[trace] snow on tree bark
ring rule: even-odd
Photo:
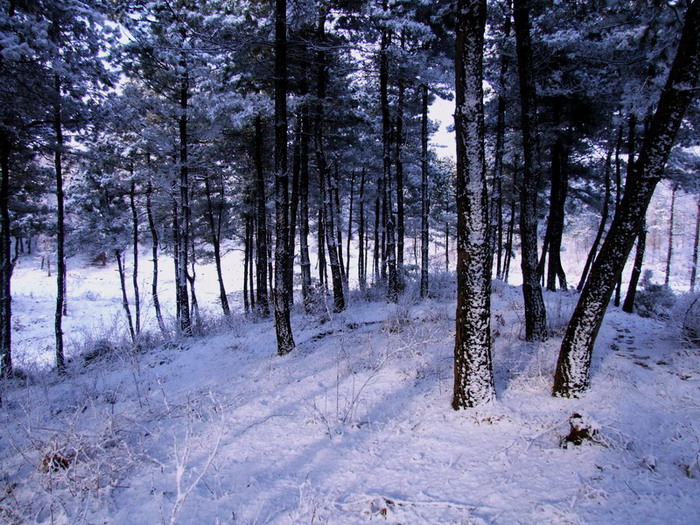
[[[525,308],[525,318],[526,340],[531,341],[545,340],[547,336],[546,325],[546,312],[537,272],[538,261],[537,250],[537,196],[538,184],[541,172],[536,131],[536,96],[533,69],[529,22],[529,0],[514,0],[514,22],[518,68],[520,83],[521,115],[524,169],[521,196],[520,226],[522,243],[521,265],[523,277],[523,292]]]
[[[289,218],[288,213],[289,204],[288,185],[287,146],[287,51],[286,28],[286,0],[276,0],[275,9],[275,149],[274,157],[275,165],[275,186],[276,208],[275,229],[276,235],[274,281],[274,308],[278,355],[285,355],[295,348],[290,319],[290,306],[289,296],[292,291],[287,288],[286,272],[288,257]]]
[[[4,134],[0,134],[0,154],[1,170],[0,193],[0,316],[0,377],[7,377],[12,375],[11,336],[11,281],[12,269],[10,237],[9,190],[9,182],[10,174],[9,161],[11,148],[9,139]]]
[[[593,347],[615,285],[641,227],[653,192],[662,175],[677,133],[686,111],[695,96],[700,66],[700,0],[693,0],[688,7],[679,46],[666,83],[649,126],[638,158],[628,179],[623,197],[605,241],[595,262],[572,317],[563,340],[555,374],[553,392],[555,396],[576,397],[586,391],[590,384],[590,370]]]
[[[485,0],[460,0],[457,5],[457,27],[455,84],[456,100],[455,121],[457,156],[457,174],[456,189],[458,218],[457,241],[458,263],[457,270],[458,288],[456,322],[453,408],[456,410],[475,406],[491,401],[495,395],[492,369],[490,327],[490,300],[491,262],[489,241],[488,200],[486,185],[484,152],[483,75],[483,53],[486,6]]]

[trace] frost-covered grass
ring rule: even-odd
[[[296,306],[293,316],[297,349],[286,357],[277,357],[272,321],[237,314],[230,322],[216,321],[215,313],[208,313],[208,335],[184,340],[155,341],[136,350],[123,342],[104,349],[86,363],[81,354],[122,335],[116,280],[72,299],[73,358],[65,378],[31,365],[32,357],[21,339],[23,332],[50,342],[50,315],[41,323],[18,272],[16,318],[28,325],[15,333],[28,377],[3,384],[0,412],[0,521],[10,523],[365,523],[691,523],[697,519],[700,466],[700,357],[667,324],[611,310],[601,331],[596,349],[591,392],[577,401],[550,397],[552,378],[563,327],[576,299],[573,294],[546,294],[553,338],[542,345],[523,342],[521,290],[494,282],[492,328],[498,401],[479,410],[455,412],[450,408],[455,307],[452,281],[446,274],[433,297],[423,302],[411,291],[396,305],[376,300],[376,293],[354,294],[348,311],[336,315],[323,308],[309,316]],[[596,438],[579,446],[561,446],[576,412],[590,424]],[[98,319],[102,314],[103,323],[90,331],[80,330],[78,319]],[[107,276],[110,270],[85,270],[85,282]],[[43,362],[39,351],[33,362]]]

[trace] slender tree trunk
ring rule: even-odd
[[[636,118],[633,113],[629,118],[629,128],[628,143],[627,147],[628,151],[627,174],[627,178],[629,179],[634,169],[634,157],[636,146]],[[622,274],[622,271],[617,280],[614,298],[614,306],[619,307],[621,303]],[[618,188],[621,193],[622,184],[621,180],[619,180]]]
[[[348,231],[346,243],[346,257],[345,261],[346,265],[346,269],[345,273],[346,279],[346,284],[349,279],[350,271],[350,255],[352,235],[353,215],[354,194],[355,176],[355,169],[351,173],[351,179],[349,201],[348,224]]]
[[[275,150],[274,154],[275,166],[276,227],[274,301],[275,324],[278,354],[283,356],[295,348],[290,319],[290,291],[286,285],[285,273],[289,263],[289,206],[287,152],[287,39],[286,0],[275,0],[275,80],[274,84],[275,114]]]
[[[500,66],[498,87],[496,131],[494,159],[494,170],[495,228],[496,274],[498,278],[502,278],[503,258],[503,182],[503,163],[505,132],[506,94],[507,90],[506,80],[510,62],[510,57],[504,50],[506,43],[511,37],[511,26],[510,1],[508,1],[507,11],[504,16],[503,39],[500,52]]]
[[[248,280],[249,284],[249,299],[251,311],[256,310],[256,304],[254,291],[255,287],[255,282],[254,278],[255,270],[255,246],[254,242],[255,226],[255,218],[254,213],[248,216],[249,234],[249,249],[248,247],[249,255]]]
[[[286,272],[286,277],[287,281],[286,286],[289,291],[290,306],[294,304],[294,263],[296,244],[296,232],[299,203],[300,170],[301,156],[300,149],[301,119],[299,114],[297,114],[295,129],[295,134],[292,158],[292,172],[291,191],[289,211],[289,219],[288,258]]]
[[[62,90],[60,77],[56,74],[54,80],[56,101],[54,108],[54,128],[56,143],[54,155],[54,163],[56,182],[57,216],[57,259],[56,263],[57,285],[57,295],[55,315],[56,364],[58,372],[62,375],[65,371],[65,363],[62,321],[65,314],[64,309],[66,290],[65,231],[64,208],[63,174],[62,159],[64,143],[63,136],[62,107]]]
[[[366,288],[366,261],[367,253],[365,249],[365,215],[364,211],[365,197],[364,193],[365,187],[365,169],[363,166],[361,174],[359,201],[359,208],[358,213],[359,217],[358,232],[358,246],[359,250],[358,255],[358,281],[360,290],[364,292]]]
[[[403,147],[405,142],[404,131],[404,100],[405,89],[403,81],[399,78],[398,83],[398,93],[396,109],[397,114],[396,118],[395,135],[395,161],[397,208],[397,226],[396,230],[397,238],[397,289],[400,293],[404,288],[404,263],[405,229],[404,190]],[[402,49],[404,46],[405,36],[402,34],[401,39]]]
[[[421,275],[420,294],[422,298],[428,297],[429,291],[429,215],[430,209],[428,179],[429,166],[428,161],[428,88],[427,84],[423,84],[421,88],[422,94],[422,111],[421,134]]]
[[[135,182],[132,181],[130,189],[130,206],[132,215],[133,253],[133,265],[132,278],[134,293],[135,323],[135,333],[137,337],[140,334],[141,328],[140,292],[138,283],[139,267],[139,229],[137,209],[135,201],[136,193]]]
[[[11,296],[11,283],[12,269],[10,237],[9,191],[10,169],[10,156],[11,148],[10,141],[4,134],[0,133],[0,162],[1,168],[0,191],[0,316],[0,378],[6,378],[12,376],[13,372],[12,365],[11,331],[12,325]]]
[[[113,251],[117,262],[119,279],[120,279],[120,286],[122,294],[122,305],[127,319],[130,336],[133,344],[136,340],[136,336],[133,319],[131,313],[127,294],[125,274],[123,265],[122,254],[120,250],[117,249]]]
[[[576,397],[588,389],[590,382],[590,369],[593,347],[616,281],[622,271],[626,259],[636,238],[641,230],[646,211],[654,190],[663,173],[679,128],[688,107],[694,98],[696,90],[690,88],[696,86],[700,69],[700,0],[694,0],[689,4],[677,53],[670,70],[669,76],[661,95],[633,171],[627,181],[624,196],[611,227],[582,292],[563,340],[556,371],[553,392],[557,396]]]
[[[325,235],[326,237],[325,228],[324,198],[322,195],[320,200],[318,214],[317,241],[319,282],[322,288],[327,288],[328,280],[327,273],[326,246]],[[320,190],[322,185],[324,189],[326,184],[322,181],[322,177],[319,172],[319,193],[324,193]]]
[[[262,117],[257,115],[255,121],[255,135],[254,158],[256,173],[257,232],[256,238],[257,244],[256,248],[257,260],[256,286],[257,292],[257,309],[263,317],[269,316],[269,304],[267,283],[268,279],[267,273],[268,269],[267,221],[265,179],[263,165],[263,140]]]
[[[327,251],[331,272],[334,301],[334,311],[339,312],[345,309],[345,303],[342,272],[342,263],[339,256],[338,233],[336,226],[336,217],[334,201],[334,191],[331,173],[325,154],[323,131],[327,76],[325,51],[321,49],[317,56],[317,62],[319,66],[317,82],[318,100],[315,144],[317,163],[319,173],[320,191],[323,207],[324,228]],[[319,19],[318,32],[319,40],[323,46],[325,38],[325,15]]]
[[[668,287],[670,283],[671,264],[673,252],[674,232],[675,205],[676,199],[677,185],[674,184],[672,190],[670,214],[669,220],[668,243],[667,258],[666,260],[665,277],[664,285]]]
[[[586,280],[592,263],[596,255],[599,245],[604,233],[609,213],[609,209],[611,193],[611,159],[612,151],[608,150],[605,163],[604,174],[604,180],[605,190],[600,223],[595,237],[585,263],[577,289],[579,292],[582,290]]]
[[[697,202],[696,222],[692,256],[692,266],[690,280],[690,289],[691,293],[695,291],[698,271],[698,248],[700,244],[700,196],[697,197]]]
[[[189,229],[190,219],[189,192],[190,194],[188,155],[189,151],[188,132],[189,76],[185,72],[181,80],[180,94],[180,107],[181,113],[178,120],[179,126],[179,158],[180,162],[179,177],[179,204],[177,208],[178,216],[178,227],[177,272],[176,285],[178,289],[177,297],[179,304],[179,329],[182,335],[187,336],[192,335],[192,325],[190,313],[190,302],[187,288],[188,284],[188,272],[190,233]]]
[[[347,285],[347,275],[345,271],[343,252],[342,223],[342,216],[340,208],[340,180],[338,164],[339,163],[335,162],[335,177],[330,178],[330,170],[329,173],[329,188],[332,188],[331,194],[332,200],[331,199],[332,210],[334,217],[334,224],[336,225],[337,239],[337,247],[341,278],[344,285]]]
[[[486,14],[486,0],[458,0],[457,8],[456,69],[455,91],[456,95],[455,125],[457,153],[457,247],[458,257],[457,270],[458,290],[456,317],[454,388],[452,407],[456,410],[481,405],[494,399],[495,395],[492,367],[490,323],[491,251],[489,240],[488,199],[485,171],[484,148],[483,79],[483,51]]]
[[[160,329],[163,334],[168,333],[163,319],[158,293],[158,274],[159,270],[158,265],[159,261],[158,254],[158,234],[152,208],[152,184],[149,182],[146,198],[146,204],[147,214],[152,241],[153,274],[152,279],[152,298],[158,324]]]
[[[310,123],[309,108],[308,104],[304,102],[300,115],[301,120],[300,141],[300,167],[299,190],[299,228],[300,262],[302,281],[302,294],[305,306],[308,310],[310,303],[312,281],[309,248],[309,159]],[[306,62],[302,62],[301,96],[308,95],[307,73]]]
[[[374,216],[374,225],[373,238],[374,242],[373,257],[373,281],[375,284],[379,283],[381,279],[380,266],[380,249],[381,245],[380,238],[380,189],[378,188],[377,196],[375,197]]]
[[[243,283],[243,288],[242,292],[243,294],[244,312],[247,314],[250,310],[250,304],[248,292],[248,280],[249,268],[251,261],[250,237],[251,233],[250,228],[251,228],[249,219],[246,216],[245,221],[244,251]]]
[[[445,222],[445,226],[444,230],[445,236],[445,272],[449,272],[450,261],[449,252],[449,239],[450,233],[449,222],[446,218]],[[448,213],[449,209],[446,202],[445,212]]]
[[[641,276],[646,243],[646,237],[647,233],[646,228],[646,221],[644,221],[642,228],[638,235],[636,245],[637,243],[634,263],[629,282],[628,289],[624,302],[622,306],[622,310],[627,313],[632,313],[634,309],[635,298],[638,285]]]
[[[221,183],[220,192],[220,196],[223,203],[219,205],[219,209],[215,218],[215,212],[212,200],[211,191],[211,187],[209,178],[205,176],[204,180],[207,205],[207,215],[212,241],[213,251],[219,289],[220,302],[225,316],[230,316],[230,309],[224,283],[222,266],[220,241],[221,237],[221,225],[222,221],[221,212],[223,205],[224,191],[223,182]]]
[[[516,189],[518,185],[517,174],[518,174],[517,170],[520,160],[516,154],[514,161],[511,198],[510,207],[510,216],[506,234],[506,241],[504,249],[504,253],[503,272],[501,277],[503,281],[507,283],[508,281],[510,266],[513,255],[513,244],[515,228],[515,222],[517,199],[516,197],[517,193]]]
[[[529,9],[529,0],[514,0],[514,23],[520,85],[521,110],[524,162],[523,182],[521,192],[521,204],[520,221],[522,252],[521,265],[523,277],[523,290],[525,309],[526,341],[541,341],[547,338],[546,319],[546,311],[537,274],[538,259],[537,254],[537,197],[539,180],[541,175],[538,150],[536,118],[536,96],[530,34]]]
[[[391,123],[388,92],[388,50],[391,40],[390,29],[384,28],[382,32],[379,60],[380,64],[379,80],[380,84],[380,98],[382,121],[383,167],[382,177],[384,181],[383,196],[383,215],[387,218],[384,222],[386,230],[386,245],[385,258],[388,275],[387,298],[393,302],[398,300],[399,287],[396,262],[396,247],[395,228],[392,198],[391,149]],[[383,7],[387,10],[387,2],[384,0]]]
[[[568,290],[567,282],[561,259],[561,252],[565,214],[565,206],[568,189],[568,150],[559,139],[552,150],[553,162],[556,161],[552,168],[552,198],[550,202],[550,218],[551,226],[549,242],[549,261],[547,277],[547,288],[552,291],[557,291],[557,279],[559,283],[559,289]]]

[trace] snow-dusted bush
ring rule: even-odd
[[[656,284],[651,282],[652,273],[650,270],[646,270],[642,279],[642,290],[637,291],[635,298],[635,310],[640,316],[667,320],[671,318],[672,310],[676,301],[676,297],[669,286]]]
[[[700,293],[688,293],[679,296],[672,311],[671,320],[673,324],[680,332],[682,338],[693,345],[700,346]]]

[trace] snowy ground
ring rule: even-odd
[[[576,297],[563,293],[546,295],[554,338],[543,344],[525,344],[522,340],[522,302],[520,289],[495,283],[493,301],[494,361],[499,400],[485,409],[455,412],[450,408],[454,327],[453,285],[443,275],[442,295],[420,303],[412,293],[397,306],[353,296],[349,310],[339,315],[293,313],[297,349],[286,357],[277,357],[271,320],[248,320],[238,315],[203,338],[167,342],[143,353],[97,343],[121,330],[120,300],[114,268],[82,268],[73,272],[68,335],[75,339],[68,376],[60,378],[39,368],[26,378],[3,385],[0,413],[0,521],[10,523],[279,523],[584,523],[693,523],[700,513],[700,359],[697,349],[686,348],[667,324],[611,310],[598,339],[591,391],[581,400],[553,399],[550,390],[560,338]],[[20,265],[13,281],[17,363],[50,363],[54,280],[28,264]],[[598,429],[594,442],[562,448],[572,414],[579,413]],[[77,353],[98,349],[104,354],[88,361]],[[85,337],[85,322],[102,319]]]

